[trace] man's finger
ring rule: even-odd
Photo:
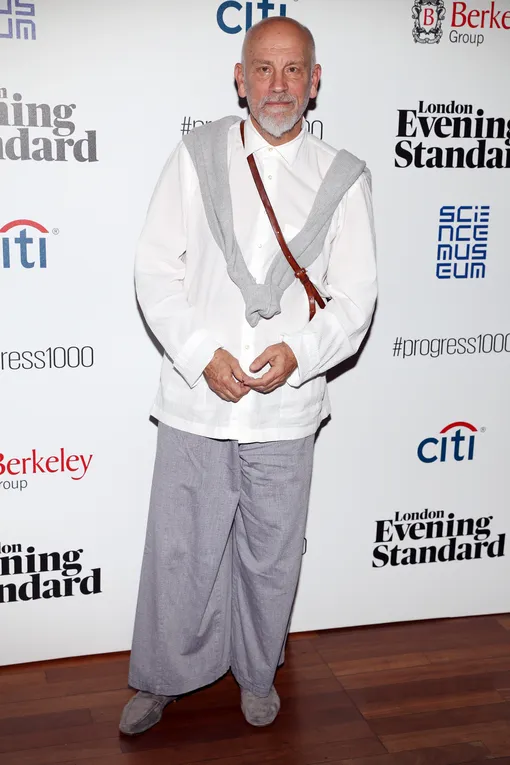
[[[238,399],[237,390],[234,386],[242,387],[235,381],[230,372],[230,370],[226,370],[223,374],[219,376],[214,385],[213,390],[218,396],[224,400],[231,402],[234,402]]]
[[[258,356],[252,363],[249,368],[251,372],[257,372],[261,370],[268,363],[270,363],[270,361],[273,356],[273,352],[268,348],[264,352]]]
[[[220,383],[216,389],[215,392],[219,397],[226,401],[230,402],[234,402],[235,396],[234,394],[228,387],[225,383]]]
[[[262,393],[267,393],[271,392],[281,386],[285,382],[286,378],[282,373],[272,374],[273,373],[268,373],[258,380],[259,385],[254,386],[250,386],[253,390]]]
[[[278,380],[276,383],[268,387],[263,391],[260,392],[266,393],[270,393],[282,386],[285,381],[286,380]]]
[[[225,383],[225,387],[229,394],[233,396],[235,399],[237,401],[245,395],[248,391],[247,387],[239,383],[232,377],[229,381]]]
[[[232,363],[231,369],[233,374],[237,381],[242,383],[246,383],[248,381],[256,378],[252,378],[244,372],[237,360]]]
[[[264,395],[272,392],[280,387],[281,387],[282,381],[278,381],[272,385],[268,386],[260,387],[262,388],[252,389],[256,392]]]
[[[213,392],[221,399],[228,402],[233,403],[233,399],[231,395],[226,391],[224,391],[220,389],[213,389]]]
[[[245,384],[251,389],[259,390],[273,383],[281,374],[273,368],[267,372],[259,378],[254,378],[253,381],[250,381]]]

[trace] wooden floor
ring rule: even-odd
[[[209,763],[216,765],[311,765],[317,763],[359,765],[447,765],[488,760],[499,765],[510,762],[510,615],[402,624],[305,634],[291,637],[285,666],[278,673],[276,684],[282,700],[282,710],[274,725],[260,730],[247,725],[240,712],[237,687],[230,676],[167,707],[162,722],[152,730],[134,739],[118,735],[118,719],[123,706],[133,693],[126,686],[127,654],[115,655],[0,668],[0,765],[177,765]]]

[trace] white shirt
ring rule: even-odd
[[[209,230],[193,162],[181,141],[166,163],[155,189],[137,248],[135,271],[138,299],[149,326],[165,350],[159,391],[151,413],[155,418],[178,429],[204,436],[246,442],[297,439],[313,433],[330,411],[324,372],[356,352],[370,324],[376,297],[375,242],[370,189],[365,173],[350,189],[335,212],[320,256],[306,271],[324,298],[330,298],[325,309],[319,309],[310,323],[307,292],[296,278],[282,296],[281,313],[252,327],[245,320],[245,305],[241,292],[227,274],[225,259]],[[319,187],[337,151],[307,132],[305,126],[294,140],[277,147],[267,144],[248,118],[243,149],[238,122],[230,128],[228,139],[229,175],[236,237],[250,272],[261,283],[279,247],[253,181],[246,158],[253,151],[262,178],[287,242],[302,229]],[[253,375],[248,366],[266,347],[284,340],[292,349],[299,365],[284,385],[267,395],[252,390],[237,403],[225,402],[210,390],[202,373],[218,347],[225,348],[238,359],[243,370],[250,376],[261,376],[269,367]]]

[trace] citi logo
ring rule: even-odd
[[[237,34],[243,31],[248,31],[257,21],[265,19],[272,15],[277,15],[286,17],[286,3],[275,3],[268,0],[261,0],[258,2],[248,2],[242,3],[235,0],[224,0],[217,9],[217,21],[218,25],[223,32],[230,34]],[[279,12],[270,14],[279,6]],[[256,13],[260,10],[260,15]],[[242,14],[243,10],[244,5],[244,14]]]
[[[464,461],[473,461],[475,449],[475,434],[479,431],[472,424],[462,421],[458,421],[445,426],[440,432],[439,437],[430,437],[423,440],[419,445],[417,451],[418,458],[424,463],[445,462],[452,459],[457,462]],[[482,428],[481,433],[486,429]]]
[[[47,265],[47,242],[46,235],[50,232],[42,225],[32,220],[26,219],[20,219],[9,222],[0,228],[1,242],[1,257],[0,264],[5,270],[20,264],[23,269],[31,269],[35,268],[46,269]],[[52,233],[58,233],[57,229]]]

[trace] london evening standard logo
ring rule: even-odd
[[[451,512],[446,515],[442,510],[437,511],[426,509],[420,512],[406,513],[395,512],[394,518],[377,520],[375,534],[372,564],[372,568],[382,568],[388,566],[412,565],[479,560],[483,558],[495,559],[503,557],[505,553],[506,533],[500,533],[493,537],[491,527],[493,516],[458,518]]]
[[[0,9],[0,39],[36,40],[35,10],[35,3],[29,3],[22,0],[3,0],[2,4],[6,6]]]
[[[429,103],[419,100],[417,109],[398,109],[397,134],[398,141],[395,146],[395,167],[400,168],[416,167],[420,169],[425,168],[506,169],[510,168],[510,119],[504,116],[486,115],[483,108],[476,108],[471,104],[460,104],[453,100],[448,103]]]
[[[427,437],[420,442],[417,449],[417,455],[420,461],[428,464],[438,462],[455,462],[470,461],[474,460],[476,436],[478,432],[485,433],[485,428],[478,429],[470,423],[463,421],[457,421],[449,424],[440,431],[439,437],[435,436]]]
[[[21,544],[0,544],[0,604],[83,595],[101,594],[101,568],[94,568],[84,572],[81,557],[84,551],[82,548],[62,551],[38,552],[34,545],[27,546],[25,550]]]
[[[476,279],[485,278],[490,214],[490,205],[475,206],[469,205],[445,205],[440,208],[436,261],[436,278],[441,279]]]
[[[0,160],[25,161],[65,162],[72,160],[82,163],[87,162],[97,162],[97,137],[96,130],[86,130],[81,138],[75,138],[76,124],[72,118],[77,107],[75,103],[51,105],[43,102],[24,103],[22,94],[16,91],[9,97],[7,88],[0,88]]]
[[[235,34],[246,31],[259,21],[268,18],[272,15],[277,15],[285,17],[287,8],[285,3],[276,3],[269,0],[251,1],[241,3],[236,0],[226,0],[219,5],[216,16],[218,25],[223,32],[230,34]]]
[[[415,42],[427,44],[440,42],[443,37],[443,23],[449,23],[450,27],[448,38],[451,43],[472,44],[478,46],[484,43],[486,30],[510,30],[510,8],[503,8],[494,0],[488,4],[480,5],[476,8],[468,8],[467,2],[453,2],[451,6],[446,7],[444,0],[414,0],[412,7],[412,17],[414,21],[413,36]]]

